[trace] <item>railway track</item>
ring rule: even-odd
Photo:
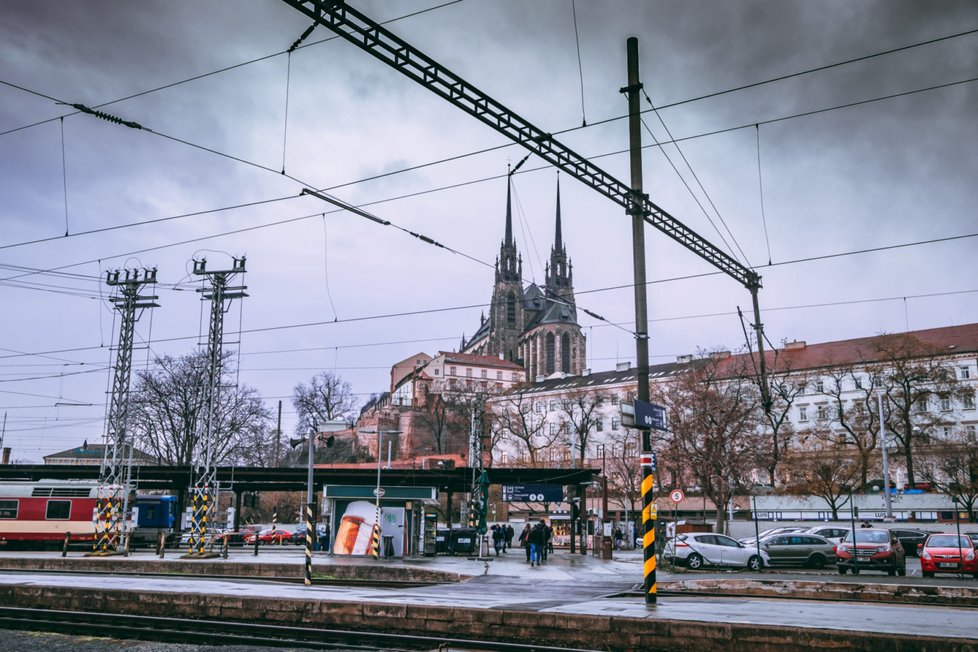
[[[80,636],[84,635],[202,645],[245,645],[294,648],[314,650],[388,650],[392,651],[447,650],[518,652],[586,652],[582,649],[468,639],[397,634],[378,632],[285,626],[224,621],[170,618],[20,608],[0,607],[0,629],[49,632]]]

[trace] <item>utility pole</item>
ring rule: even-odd
[[[884,418],[884,401],[882,389],[881,387],[878,392],[878,406],[879,414],[883,475],[884,488],[883,486],[884,497],[885,515],[884,521],[889,522],[894,521],[892,509],[892,502],[890,490],[889,469],[889,465],[887,447],[887,436]]]
[[[127,439],[127,433],[132,355],[135,325],[144,309],[158,307],[157,297],[140,294],[145,285],[156,283],[157,269],[130,269],[106,272],[106,284],[119,292],[109,299],[121,317],[104,450],[100,469],[95,518],[95,540],[91,555],[117,555],[130,488],[131,470],[131,444]]]
[[[223,322],[228,303],[234,299],[246,297],[245,286],[230,286],[229,282],[239,274],[245,273],[245,257],[233,259],[231,270],[207,271],[205,259],[194,260],[193,274],[210,280],[210,288],[199,288],[203,300],[209,300],[211,304],[208,338],[208,366],[206,382],[203,391],[204,423],[201,429],[200,444],[195,449],[191,494],[193,504],[188,558],[206,557],[205,548],[208,522],[213,520],[218,496],[217,477],[217,468],[213,452],[221,380],[223,375]]]
[[[276,468],[281,466],[281,453],[280,455],[281,447],[281,433],[282,435],[281,427],[282,405],[282,401],[278,400],[278,414],[276,434],[275,447],[274,456],[275,454],[275,463],[274,465]]]
[[[626,41],[628,77],[628,86],[620,90],[628,96],[631,185],[631,196],[628,211],[632,219],[633,262],[634,276],[634,297],[636,333],[637,399],[649,403],[649,360],[644,229],[646,215],[645,206],[646,198],[643,192],[643,179],[641,143],[640,92],[642,88],[639,75],[638,38],[632,37]],[[653,507],[654,473],[654,455],[651,444],[651,430],[642,429],[642,449],[641,453],[642,477],[644,576],[644,590],[646,605],[655,605],[656,597],[655,513]]]

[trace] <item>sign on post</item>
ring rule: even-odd
[[[564,499],[563,485],[535,483],[537,484],[506,485],[502,485],[502,501],[507,502],[562,502]]]
[[[645,401],[634,400],[634,415],[637,428],[647,428],[665,431],[667,429],[665,408]]]

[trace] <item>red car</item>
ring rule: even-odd
[[[259,544],[283,544],[290,543],[292,532],[287,530],[271,528],[256,533],[248,533],[245,538],[245,543],[253,545],[257,537]]]
[[[932,534],[922,546],[919,553],[922,573],[923,577],[932,577],[937,573],[953,573],[970,574],[978,580],[978,553],[976,553],[975,544],[970,537],[963,535],[959,536],[954,534]]]

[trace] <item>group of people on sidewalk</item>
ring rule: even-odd
[[[491,528],[491,535],[497,558],[501,552],[506,553],[508,548],[512,548],[512,542],[515,535],[515,532],[511,525],[494,524]]]
[[[531,566],[539,566],[547,561],[548,552],[553,552],[552,540],[553,536],[553,528],[542,520],[534,524],[527,523],[520,536],[519,542],[526,552],[526,559]]]

